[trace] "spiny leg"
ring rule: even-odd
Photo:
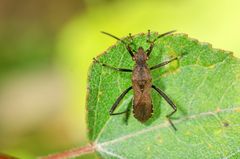
[[[124,44],[125,44],[126,47],[128,51],[132,58],[134,57],[134,52],[130,46],[130,45],[126,43],[126,42],[119,38],[109,33],[103,31],[100,33],[102,33],[116,39],[120,41]]]
[[[116,109],[120,102],[124,97],[132,88],[132,86],[128,88],[127,88],[117,99],[111,108],[109,112],[111,116],[112,115],[117,115],[125,113],[129,110],[128,109],[122,112],[114,113],[113,113],[115,109]]]
[[[148,40],[149,44],[150,42],[150,46],[149,49],[145,52],[147,52],[147,56],[149,57],[152,51],[155,41],[162,37],[163,37],[172,33],[176,31],[177,30],[173,30],[159,35],[152,41]],[[148,35],[150,38],[150,30],[148,30]]]
[[[107,64],[103,63],[102,63],[96,59],[94,57],[93,61],[94,59],[94,62],[96,62],[103,66],[117,71],[124,72],[132,72],[132,70],[131,69],[121,68],[116,68]]]
[[[160,89],[153,85],[152,84],[152,88],[156,90],[167,102],[173,109],[173,111],[169,114],[165,117],[167,117],[169,122],[175,131],[177,130],[170,118],[177,110],[177,107],[176,106],[168,96]]]
[[[165,61],[161,63],[154,66],[150,67],[150,70],[153,70],[159,68],[168,64],[171,62],[173,62],[175,60],[179,59],[179,57],[174,57],[176,58],[173,58],[167,61]]]

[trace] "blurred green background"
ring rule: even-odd
[[[141,0],[47,0],[0,0],[0,152],[23,158],[29,159],[88,144],[87,134],[85,100],[86,94],[88,68],[93,59],[117,41],[102,34],[99,31],[106,31],[120,37],[125,36],[130,32],[134,34],[141,32],[146,32],[150,29],[161,33],[175,29],[201,41],[211,43],[213,47],[233,51],[235,56],[240,57],[240,20],[240,1],[236,0],[165,0],[151,0],[147,1]],[[81,157],[82,158],[95,158],[94,154]]]

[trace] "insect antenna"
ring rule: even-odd
[[[117,37],[116,36],[106,32],[102,31],[100,32],[111,37],[120,41],[124,44],[125,44],[126,47],[128,51],[132,58],[133,56],[134,58],[134,52],[137,52],[131,48],[130,45],[125,42],[121,39]]]
[[[100,32],[111,37],[120,41],[126,45],[128,44],[121,39],[117,37],[116,36],[106,32],[102,31]]]
[[[159,35],[158,34],[157,38],[156,38],[151,42],[154,42],[160,38],[173,33],[174,32],[176,32],[176,30],[173,30]]]

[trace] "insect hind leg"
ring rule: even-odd
[[[171,99],[160,89],[158,88],[154,85],[152,85],[152,88],[157,91],[160,95],[161,96],[165,99],[168,104],[172,107],[173,111],[169,114],[166,116],[169,122],[175,131],[177,130],[177,129],[171,120],[171,117],[175,112],[176,114],[177,108],[176,106]]]
[[[126,125],[128,125],[129,118],[131,114],[131,108],[133,105],[133,99],[131,99],[131,103],[130,101],[126,110],[126,114],[125,121]]]
[[[173,109],[175,110],[166,116],[170,124],[173,128],[176,132],[177,130],[177,129],[173,123],[171,119],[171,117],[177,110],[178,109]]]
[[[116,109],[120,102],[124,97],[132,88],[132,86],[128,88],[117,98],[117,99],[111,108],[109,112],[110,115],[119,115],[127,112],[127,110],[126,110],[122,112],[114,113],[115,109]]]

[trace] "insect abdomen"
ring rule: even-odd
[[[134,96],[133,107],[133,113],[135,118],[141,122],[145,122],[152,116],[153,108],[152,110],[151,91],[151,85],[152,87],[150,71],[146,65],[143,66],[136,66],[133,71],[132,82]]]
[[[142,122],[142,123],[147,121],[152,115],[153,109],[152,110],[152,106],[151,102],[150,104],[148,103],[142,102],[137,105],[132,106],[134,107],[133,110],[134,117],[141,122]]]

